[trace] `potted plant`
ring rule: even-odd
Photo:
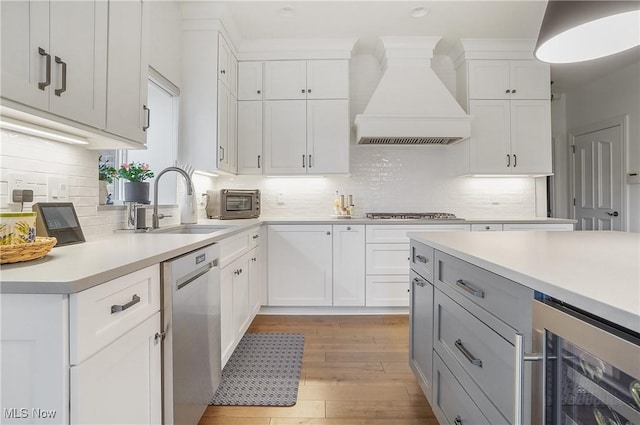
[[[154,177],[154,173],[149,168],[148,164],[137,162],[130,162],[121,165],[117,172],[117,177],[128,181],[124,183],[125,194],[124,199],[125,202],[136,202],[146,204],[150,204],[149,195],[149,182],[145,182],[144,180]]]
[[[109,164],[109,160],[107,159],[103,161],[102,158],[102,154],[99,157],[99,205],[105,205],[109,196],[107,185],[113,183],[114,178],[117,178],[117,172],[115,168]]]

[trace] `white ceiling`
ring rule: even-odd
[[[239,1],[215,2],[226,4],[243,39],[334,38],[357,37],[354,54],[371,52],[379,36],[443,36],[436,49],[436,54],[447,54],[460,38],[523,38],[536,39],[546,7],[546,0],[462,1],[457,0],[431,1],[345,1],[338,0],[314,1],[295,0],[287,1]],[[552,76],[555,91],[564,91],[631,63],[640,61],[640,47],[611,57],[580,64],[552,65]],[[422,18],[412,18],[409,13],[416,7],[424,7],[430,12]],[[292,8],[292,16],[280,16],[283,8]]]

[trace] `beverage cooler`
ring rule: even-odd
[[[534,390],[533,395],[533,424],[558,425],[640,425],[640,335],[634,332],[600,320],[587,313],[551,299],[534,302],[534,343],[540,355],[533,367]]]

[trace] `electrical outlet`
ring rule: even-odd
[[[21,191],[27,188],[27,176],[24,174],[9,174],[8,179],[8,187],[9,203],[15,203],[12,198],[13,198],[11,194],[13,194],[15,190]]]

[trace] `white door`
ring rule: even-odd
[[[153,81],[147,81],[148,103],[154,117],[153,123],[147,131],[148,135],[146,150],[126,150],[127,162],[131,161],[147,163],[156,175],[165,168],[174,165],[177,158],[178,106],[177,96]],[[159,203],[164,204],[175,205],[177,202],[176,198],[177,182],[178,177],[177,173],[167,173],[162,176],[162,181],[159,187]],[[149,180],[153,187],[156,178]]]
[[[218,46],[218,77],[219,81],[223,82],[226,87],[229,88],[230,76],[230,64],[231,56],[230,49],[228,45],[222,35],[219,35]]]
[[[231,94],[227,86],[221,83],[222,79],[218,84],[218,132],[217,136],[218,150],[218,168],[225,171],[230,171],[231,167],[231,156],[229,143],[230,131],[231,131],[229,126],[232,103],[231,100]]]
[[[364,306],[365,302],[365,225],[333,225],[333,306]]]
[[[307,158],[306,162],[308,174],[349,173],[349,145],[350,129],[349,125],[348,100],[315,100],[307,102]]]
[[[249,280],[251,253],[247,253],[237,260],[232,263],[233,273],[233,323],[236,341],[240,341],[250,323],[251,317],[251,313],[249,303]]]
[[[306,101],[301,100],[293,101],[270,101],[264,102],[264,164],[266,174],[305,174],[307,169],[306,146]]]
[[[603,129],[575,136],[574,175],[574,196],[575,200],[574,217],[577,221],[576,230],[624,230],[623,190],[622,173],[622,132],[621,125]]]
[[[505,60],[470,60],[468,66],[469,80],[468,84],[469,90],[469,99],[510,99],[509,87],[510,83],[509,76],[509,62]]]
[[[107,97],[106,130],[115,134],[145,144],[147,136],[145,127],[150,124],[151,115],[146,116],[148,73],[147,46],[149,14],[143,1],[128,1],[126,2],[111,2],[109,6],[109,49]],[[163,126],[161,122],[153,123]]]
[[[238,70],[238,100],[262,100],[262,91],[263,63],[256,61],[248,61],[244,62],[240,62]]]
[[[268,292],[269,306],[332,306],[332,246],[331,225],[270,225],[268,231]]]
[[[264,100],[295,100],[306,99],[306,61],[267,61],[264,69],[265,73]]]
[[[263,121],[263,101],[238,101],[238,128],[237,132],[238,154],[238,174],[262,174],[263,166],[263,145],[262,141]]]
[[[98,128],[104,128],[105,120],[107,68],[107,43],[108,3],[102,0],[76,2],[54,1],[50,2],[50,48],[53,56],[51,77],[53,90],[49,97],[49,112]]]
[[[49,2],[39,1],[1,1],[0,6],[0,61],[2,65],[2,71],[0,75],[0,90],[2,97],[16,101],[43,110],[48,110],[49,93],[52,89],[51,81],[47,84],[47,55],[49,55],[50,67],[54,64],[49,47]]]
[[[550,100],[512,100],[511,105],[511,174],[552,174],[551,115]]]
[[[160,313],[158,312],[144,322],[81,364],[70,368],[71,424],[157,424],[161,422],[162,411],[161,398],[161,348],[160,339],[156,339],[156,334],[161,330]]]
[[[474,173],[510,173],[510,157],[511,133],[510,100],[470,100],[470,112],[472,116],[471,129],[472,136],[469,143],[470,149],[470,171]]]

